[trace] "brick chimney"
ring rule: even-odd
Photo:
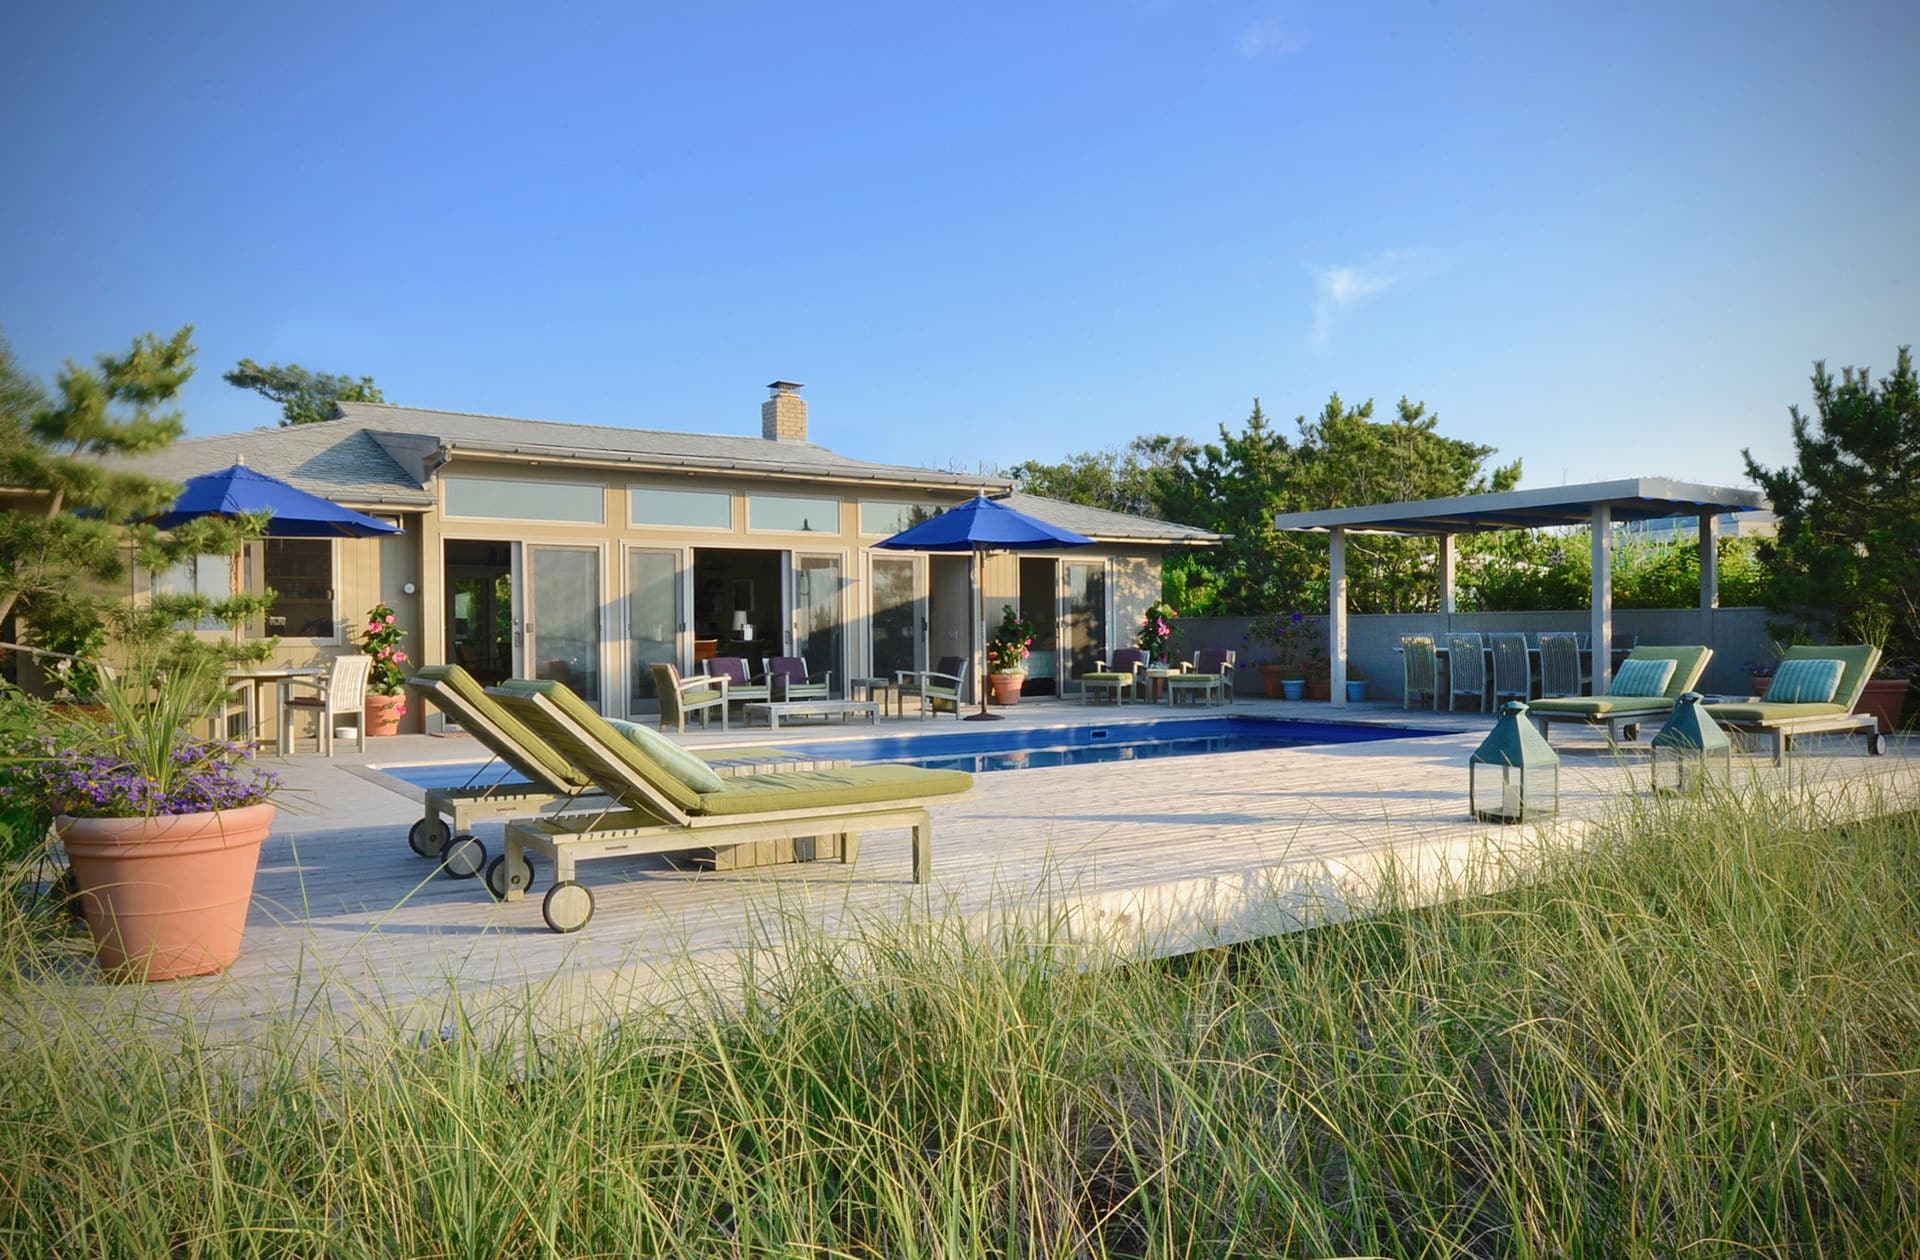
[[[807,404],[798,394],[801,383],[777,380],[770,383],[771,396],[762,403],[761,413],[764,438],[771,441],[807,442]]]

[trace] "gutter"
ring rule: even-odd
[[[919,476],[910,472],[862,472],[852,469],[796,471],[789,465],[767,461],[609,453],[586,457],[549,447],[500,444],[445,443],[428,470],[430,475],[455,457],[508,460],[539,460],[576,466],[651,469],[680,472],[746,472],[778,480],[836,482],[914,487],[928,486],[1012,491],[1012,481],[931,472]]]

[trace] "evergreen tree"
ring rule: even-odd
[[[243,359],[222,378],[231,385],[256,392],[279,404],[282,409],[282,427],[325,421],[333,418],[336,404],[342,402],[384,402],[384,396],[370,376],[354,377],[312,372],[296,364],[260,364],[250,359]]]

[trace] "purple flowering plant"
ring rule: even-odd
[[[1259,616],[1253,619],[1246,636],[1248,641],[1271,648],[1267,663],[1279,666],[1288,678],[1318,677],[1327,671],[1326,653],[1322,645],[1324,636],[1320,620],[1297,611]]]

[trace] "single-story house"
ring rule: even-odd
[[[245,566],[249,587],[279,594],[262,634],[278,636],[282,660],[304,665],[353,648],[367,610],[381,601],[395,608],[414,662],[458,662],[486,680],[525,675],[564,680],[608,715],[656,711],[650,664],[670,661],[687,673],[708,656],[800,655],[844,696],[848,679],[927,667],[943,656],[968,656],[979,679],[983,637],[969,556],[877,551],[873,545],[911,523],[981,492],[1096,540],[1095,547],[991,556],[984,573],[990,621],[1010,602],[1039,627],[1029,687],[1045,691],[1131,639],[1149,604],[1158,597],[1163,552],[1216,540],[1202,530],[1015,493],[1009,480],[850,459],[808,440],[807,405],[793,382],[773,382],[757,438],[532,420],[370,403],[342,403],[332,421],[185,440],[142,466],[178,480],[241,462],[341,504],[399,523],[402,534],[366,540],[270,539],[250,547]],[[132,592],[231,579],[227,561],[136,578]]]

